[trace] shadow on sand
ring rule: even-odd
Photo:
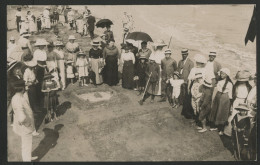
[[[46,128],[43,129],[43,131],[45,135],[44,139],[40,142],[37,148],[33,151],[32,155],[34,156],[38,156],[37,162],[41,160],[48,152],[50,149],[55,147],[59,138],[59,130],[65,125],[61,124],[56,124],[58,125],[55,125],[54,129]]]

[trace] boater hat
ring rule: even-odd
[[[78,56],[86,56],[86,55],[81,49],[77,55]]]
[[[167,46],[167,44],[165,44],[165,43],[162,39],[158,39],[154,44],[155,47],[161,46],[165,47],[163,46]]]
[[[171,54],[172,53],[170,49],[166,49],[164,53],[165,54]]]
[[[248,105],[244,103],[240,103],[237,107],[235,107],[236,110],[243,111],[250,111],[250,109],[246,106]]]
[[[188,49],[184,48],[181,50],[182,55],[183,54],[184,56],[184,54],[188,54]]]
[[[239,81],[249,81],[250,77],[250,72],[246,70],[241,70],[243,71],[238,71],[235,77],[236,80]]]
[[[56,46],[63,46],[63,43],[61,41],[57,41],[53,44]]]
[[[70,60],[65,63],[68,64],[74,63],[74,61]]]
[[[19,62],[15,60],[11,61],[8,65],[8,69],[7,70],[8,72],[17,67],[21,67],[22,66],[22,62]]]
[[[216,56],[217,55],[216,51],[210,51],[209,56]]]
[[[100,46],[101,45],[99,41],[100,40],[95,39],[91,41],[91,45],[94,46]]]
[[[179,79],[180,77],[180,75],[178,71],[175,71],[173,75],[176,75]]]
[[[146,56],[142,54],[139,58],[139,59],[143,59],[147,60],[147,57]]]
[[[20,35],[23,37],[27,37],[31,36],[31,34],[27,32],[25,32]]]
[[[69,40],[76,40],[75,36],[74,35],[70,35],[68,39]]]
[[[200,73],[196,73],[194,79],[201,78],[203,77],[202,73],[198,72]]]

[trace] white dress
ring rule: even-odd
[[[46,61],[47,59],[47,54],[45,50],[42,50],[38,49],[34,52],[33,57],[33,59],[36,61]]]
[[[181,86],[184,82],[184,80],[183,79],[179,79],[175,80],[172,78],[171,77],[170,82],[171,86],[173,87],[172,98],[178,98],[180,94],[181,90]]]
[[[44,24],[43,22],[44,28],[50,29],[51,28],[50,15],[49,11],[46,9],[43,11],[43,16]]]
[[[78,58],[76,62],[76,66],[78,67],[78,71],[79,77],[83,77],[88,76],[88,62],[86,58],[82,59]]]
[[[33,17],[32,13],[31,15],[27,15],[27,18],[29,22],[29,32],[36,32],[37,30],[36,29],[36,25],[33,18]]]
[[[60,71],[61,82],[62,84],[62,88],[65,88],[66,86],[66,78],[65,71],[64,56],[64,52],[61,50],[59,50],[55,49],[54,52],[57,53],[58,58],[57,56],[56,60],[57,58],[58,67]]]

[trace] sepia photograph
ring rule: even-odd
[[[256,5],[252,4],[162,5],[59,5],[7,5],[7,49],[7,162],[114,162],[203,161],[257,161],[257,108],[256,15]]]

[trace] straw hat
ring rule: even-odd
[[[207,63],[207,61],[205,57],[199,54],[197,54],[194,59],[195,61],[195,62],[199,63],[203,63],[203,64]]]
[[[235,107],[236,110],[243,111],[250,111],[250,109],[246,106],[248,105],[244,103],[240,103],[237,107]]]
[[[164,53],[165,54],[171,54],[172,53],[170,49],[166,49]]]
[[[9,40],[11,41],[15,41],[15,39],[12,35]]]
[[[210,51],[209,56],[216,56],[217,55],[216,51]]]
[[[75,36],[73,35],[69,35],[68,41],[69,40],[76,40]]]
[[[31,36],[31,34],[27,32],[23,33],[20,35],[23,37],[27,37]]]
[[[249,81],[250,77],[250,72],[246,70],[241,70],[243,71],[238,71],[235,77],[236,80],[239,81]]]
[[[160,46],[164,46],[163,47],[168,45],[166,44],[165,43],[162,39],[157,39],[159,40],[155,41],[153,45],[156,47]]]
[[[206,79],[204,79],[203,85],[207,87],[211,87],[209,88],[213,87],[212,84],[212,80]]]
[[[81,49],[77,55],[78,56],[86,56],[85,52],[83,51]]]
[[[230,70],[227,68],[223,68],[218,72],[223,72],[229,76],[230,78]]]
[[[44,75],[44,80],[49,79],[55,77],[49,73],[48,73]]]
[[[101,45],[99,40],[95,39],[91,41],[91,45],[94,46],[100,46]]]
[[[181,54],[182,54],[185,55],[183,54],[188,54],[188,49],[184,48],[181,50]]]
[[[143,59],[147,60],[147,58],[143,53],[139,58],[139,59]]]
[[[12,70],[13,68],[22,66],[22,62],[19,62],[15,60],[11,61],[8,65],[8,69],[7,70],[8,72]]]
[[[49,43],[44,39],[37,39],[35,45],[35,46],[48,45]]]
[[[124,31],[128,32],[129,30],[130,29],[126,27],[125,26]]]

